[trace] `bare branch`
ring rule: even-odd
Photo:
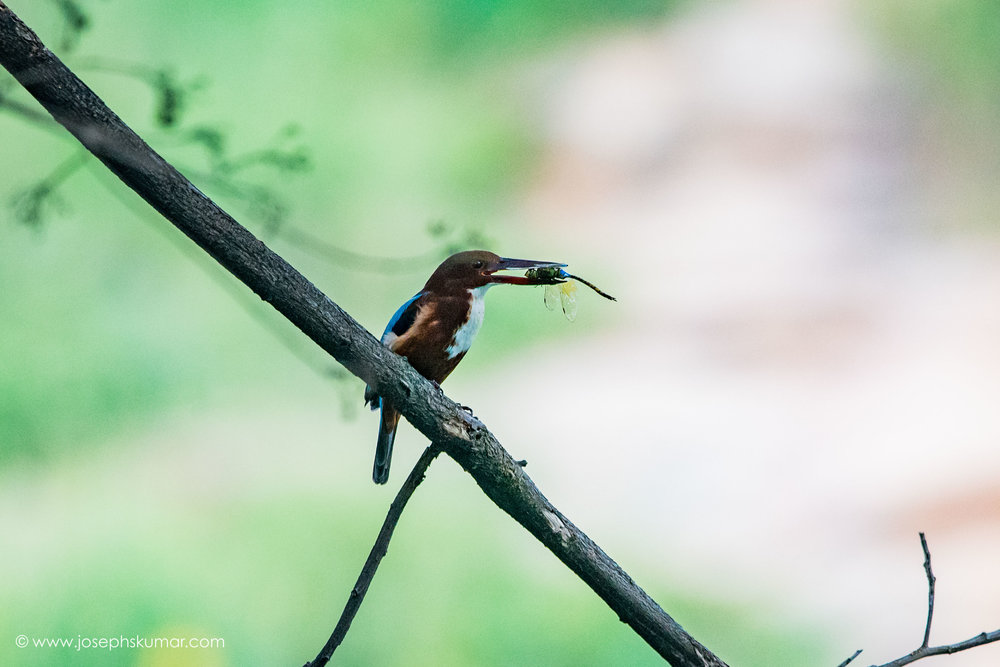
[[[862,649],[858,649],[853,654],[837,666],[840,667],[847,667],[851,663],[862,653]]]
[[[931,558],[928,546],[924,532],[920,532],[919,537],[924,555],[924,567],[928,583],[928,608],[926,624],[922,642],[920,648],[923,649],[928,647],[934,610],[935,588],[936,579],[933,573],[931,565]]]
[[[952,644],[933,647],[922,647],[905,656],[876,667],[902,667],[924,658],[940,655],[948,655],[991,643],[1000,640],[1000,628],[991,632],[983,632],[967,640]]]
[[[385,555],[395,527],[408,500],[423,479],[427,469],[440,450],[431,444],[422,454],[397,494],[391,505],[375,543],[351,592],[344,610],[331,636],[316,658],[304,667],[322,667],[326,665],[334,652],[343,640],[362,602],[381,560]]]
[[[874,665],[870,667],[902,667],[927,657],[956,653],[994,642],[1000,641],[1000,629],[989,632],[983,632],[967,640],[951,644],[932,647],[928,646],[934,607],[934,599],[936,578],[933,574],[931,567],[931,557],[925,535],[922,531],[919,536],[924,556],[924,568],[928,583],[928,611],[922,645],[907,655],[878,666]],[[854,660],[862,651],[858,650],[849,658],[838,667],[844,667]]]
[[[551,504],[483,424],[464,411],[412,368],[404,359],[392,353],[328,297],[215,204],[153,150],[114,114],[98,97],[56,58],[27,26],[0,1],[0,62],[48,111],[115,174],[186,235],[337,360],[393,404],[421,432],[456,461],[473,477],[485,494],[537,538],[590,587],[657,652],[676,667],[722,667],[726,664],[693,638],[649,597],[608,555]]]

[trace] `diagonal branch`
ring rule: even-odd
[[[983,632],[967,640],[951,644],[932,647],[925,646],[917,649],[907,655],[876,667],[903,667],[923,658],[940,655],[949,655],[994,642],[1000,641],[1000,629],[989,632]]]
[[[484,425],[463,411],[402,359],[388,350],[325,294],[215,204],[154,151],[73,74],[6,5],[0,2],[0,62],[41,105],[114,173],[174,225],[347,368],[395,405],[416,428],[456,461],[473,477],[485,494],[537,538],[590,587],[657,652],[676,667],[720,667],[726,664],[692,637],[651,599],[604,551],[551,504]]]
[[[858,649],[850,656],[838,665],[838,667],[846,667],[850,664],[862,653],[863,649]]]
[[[335,650],[342,642],[366,594],[372,580],[382,559],[385,555],[394,530],[409,499],[422,481],[428,467],[441,451],[431,444],[421,455],[391,505],[375,543],[350,594],[347,604],[331,636],[315,659],[304,667],[323,667],[327,665]]]

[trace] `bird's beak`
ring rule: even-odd
[[[496,274],[495,271],[514,270],[526,271],[532,269],[563,267],[568,266],[565,264],[547,261],[540,261],[505,258],[500,258],[498,262],[491,267],[490,276],[491,282],[496,283],[523,285],[529,285],[536,284],[523,275],[516,275]]]

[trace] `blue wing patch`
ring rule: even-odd
[[[391,332],[397,336],[400,336],[411,327],[415,320],[418,308],[412,306],[425,292],[419,292],[403,304],[400,307],[394,314],[387,325],[382,335],[381,342],[385,342],[386,336]]]
[[[380,340],[385,343],[390,332],[399,337],[414,324],[418,308],[413,305],[425,292],[419,292],[399,307],[390,320],[385,329]],[[373,411],[381,408],[381,399],[370,386],[366,386],[364,396],[365,402]]]

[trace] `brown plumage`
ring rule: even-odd
[[[492,252],[479,250],[458,253],[445,260],[432,274],[420,292],[400,307],[387,326],[381,340],[392,351],[406,358],[421,375],[437,383],[443,382],[465,356],[483,321],[485,291],[494,284],[532,284],[523,276],[496,274],[502,270],[565,266],[556,263],[502,258]],[[387,482],[393,444],[400,414],[369,386],[365,392],[365,401],[374,409],[382,409],[372,480],[380,484]]]

